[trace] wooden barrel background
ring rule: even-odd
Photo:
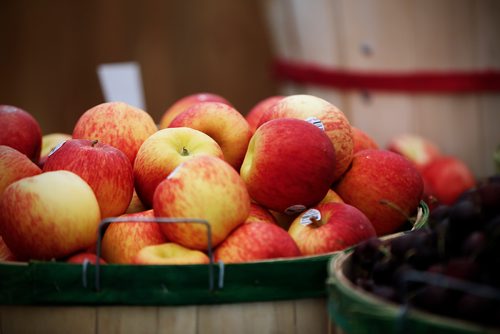
[[[390,0],[379,1],[361,0],[321,0],[309,1],[293,0],[287,1],[265,0],[267,19],[274,43],[274,56],[279,59],[301,63],[310,63],[328,68],[368,73],[379,72],[390,74],[427,71],[439,73],[460,71],[477,72],[500,69],[500,3],[493,0],[478,1],[470,0],[410,0],[406,1]],[[464,160],[478,178],[490,175],[495,171],[493,156],[495,150],[500,144],[500,91],[480,92],[399,92],[371,90],[345,90],[284,80],[280,87],[282,94],[310,93],[324,98],[335,104],[345,112],[351,123],[370,134],[383,148],[392,136],[404,133],[419,134],[432,140],[447,154],[455,155]]]

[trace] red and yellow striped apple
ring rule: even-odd
[[[111,145],[121,150],[129,159],[133,165],[137,152],[144,141],[151,135],[157,131],[157,127],[151,116],[145,111],[122,102],[107,102],[95,106],[84,112],[80,117],[75,125],[72,135],[74,139],[83,139],[98,140],[103,143]]]
[[[39,174],[43,171],[24,154],[9,146],[0,145],[0,196],[1,196],[6,187],[12,183],[23,178]]]
[[[132,198],[134,186],[133,168],[127,156],[121,151],[113,146],[102,143],[96,140],[78,139],[72,139],[66,141],[52,152],[44,164],[43,171],[67,170],[73,172],[83,178],[91,187],[95,194],[99,204],[101,212],[101,218],[116,216],[123,214],[127,209]]]
[[[261,119],[263,115],[269,112],[272,106],[282,99],[285,96],[279,95],[274,95],[268,97],[261,100],[254,106],[250,110],[245,116],[250,128],[250,129],[253,134],[257,128],[261,123]]]
[[[0,145],[5,145],[13,148],[26,155],[29,159],[35,163],[39,163],[42,141],[42,132],[38,121],[28,112],[18,107],[7,105],[0,105]]]
[[[202,102],[192,106],[172,120],[169,127],[173,128],[178,127],[189,127],[203,132],[213,138],[220,146],[224,155],[224,160],[238,171],[243,160],[252,134],[247,121],[236,109],[226,104],[218,102]]]
[[[230,232],[245,221],[250,211],[250,198],[244,182],[234,168],[220,158],[209,156],[197,156],[182,163],[164,180],[157,186],[153,200],[153,207],[156,217],[179,218],[191,218],[202,219],[210,223],[212,235],[211,243],[214,247],[225,239]],[[191,223],[176,223],[174,224],[162,224],[161,227],[168,240],[189,248],[200,250],[208,250],[207,230],[204,225]]]
[[[317,255],[341,250],[354,245],[362,241],[376,236],[375,230],[369,219],[358,209],[350,205],[343,203],[330,202],[330,203],[321,204],[301,214],[294,220],[289,229],[288,232],[295,241],[300,250],[303,255]]]
[[[370,136],[364,131],[356,127],[352,126],[353,139],[354,143],[353,154],[357,153],[359,151],[366,149],[379,149],[379,146],[374,139]]]
[[[210,261],[208,256],[202,251],[190,249],[175,243],[163,243],[165,244],[154,245],[145,247],[140,250],[133,260],[133,264],[152,265],[176,265],[199,264],[208,264]]]
[[[283,118],[269,121],[259,127],[251,139],[240,173],[247,186],[251,198],[259,204],[271,210],[292,214],[298,211],[302,211],[322,200],[334,179],[336,162],[334,149],[327,134],[316,126],[306,121],[292,118]]]
[[[236,229],[216,248],[214,253],[215,261],[222,261],[226,263],[237,263],[272,259],[296,257],[302,255],[293,238],[283,229],[277,225],[260,222],[251,222],[240,226]]]
[[[269,210],[262,206],[254,202],[251,202],[250,212],[246,220],[245,219],[245,223],[260,222],[265,222],[269,223],[278,224],[277,220],[276,219]]]
[[[0,232],[6,244],[19,260],[27,260],[31,259],[46,260],[66,257],[80,250],[90,247],[97,239],[97,230],[100,220],[100,211],[98,202],[90,186],[80,177],[72,172],[61,170],[62,171],[45,172],[41,174],[19,180],[8,186],[0,199]]]
[[[141,249],[147,246],[162,244],[168,242],[160,228],[159,223],[155,222],[136,222],[129,221],[127,222],[114,222],[109,225],[104,234],[101,245],[102,257],[109,263],[132,264],[134,258]],[[153,209],[132,214],[126,214],[119,217],[122,218],[130,218],[134,219],[143,218],[149,219],[154,217]]]
[[[169,127],[171,122],[177,115],[186,110],[193,105],[202,102],[217,102],[224,103],[231,106],[231,104],[228,100],[221,96],[217,94],[209,93],[195,93],[183,97],[177,100],[170,106],[166,109],[162,116],[160,121],[159,128],[161,129]]]
[[[142,203],[148,208],[152,207],[154,191],[160,182],[162,181],[181,163],[196,156],[207,155],[223,158],[223,153],[217,142],[208,135],[200,131],[186,127],[170,128],[159,130],[145,141],[138,151],[134,165],[134,171],[135,189]]]

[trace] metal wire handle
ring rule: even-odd
[[[97,247],[96,252],[97,258],[95,266],[95,290],[100,291],[100,270],[101,244],[103,235],[107,227],[112,223],[151,222],[156,222],[161,224],[178,223],[183,223],[200,224],[205,226],[207,230],[207,240],[209,263],[208,269],[209,271],[209,290],[214,291],[214,263],[212,245],[212,236],[211,227],[208,221],[196,218],[177,218],[155,217],[111,217],[101,220],[98,228]]]

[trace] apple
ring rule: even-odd
[[[163,114],[160,121],[159,128],[161,129],[169,127],[171,121],[179,114],[187,109],[193,105],[197,103],[204,102],[217,102],[224,103],[228,105],[232,105],[229,101],[223,97],[219,95],[211,93],[196,93],[194,94],[188,95],[181,98],[176,101],[169,107],[166,110]]]
[[[334,190],[331,189],[330,188],[324,198],[320,201],[320,204],[330,203],[331,202],[340,203],[344,203],[344,201],[342,199]]]
[[[251,222],[240,226],[236,229],[215,249],[214,256],[216,262],[221,261],[225,263],[237,263],[273,259],[295,257],[301,256],[301,252],[292,237],[283,229],[277,225],[259,222]]]
[[[57,133],[53,133],[47,134],[42,136],[42,144],[40,158],[38,164],[42,169],[47,157],[51,151],[63,142],[73,138],[70,134],[63,133],[59,133],[55,132]]]
[[[245,117],[249,125],[251,132],[254,133],[257,128],[260,124],[260,121],[264,114],[266,114],[274,104],[281,100],[285,96],[279,95],[274,95],[266,98],[260,101],[254,106],[250,110]]]
[[[265,222],[269,223],[278,224],[277,220],[275,218],[269,210],[258,204],[253,202],[251,202],[250,211],[249,215],[245,221],[245,223],[258,222]]]
[[[439,156],[422,168],[422,177],[424,181],[425,191],[426,194],[436,198],[439,203],[447,205],[452,205],[459,197],[462,193],[476,186],[476,180],[472,172],[466,164],[456,156]]]
[[[208,135],[200,131],[186,127],[179,128],[169,128],[160,130],[146,139],[138,151],[134,165],[134,171],[135,189],[142,203],[148,208],[152,207],[153,197],[154,192],[159,183],[165,179],[180,163],[199,155],[209,155],[224,158],[222,150],[215,140]]]
[[[60,170],[24,178],[13,183],[6,188],[0,200],[0,233],[9,249],[21,260],[27,260],[31,259],[44,260],[63,258],[92,245],[97,239],[97,231],[100,220],[100,212],[99,205],[92,189],[82,178],[70,171]]]
[[[387,148],[389,150],[398,153],[404,156],[414,163],[420,171],[429,163],[442,155],[441,151],[437,145],[428,139],[418,135],[405,133],[395,136],[388,141]]]
[[[318,203],[326,194],[334,179],[336,158],[334,149],[329,138],[324,131],[306,121],[292,118],[283,118],[269,121],[259,127],[251,139],[240,173],[247,186],[251,198],[261,205],[271,210],[289,214],[298,212]]]
[[[357,153],[359,151],[366,149],[378,149],[380,148],[374,139],[371,137],[364,131],[356,127],[352,126],[351,128],[352,130],[354,143],[353,154]]]
[[[160,228],[159,222],[129,222],[115,222],[110,224],[104,233],[101,245],[102,257],[109,263],[132,264],[134,258],[141,249],[147,246],[160,244],[168,242]],[[147,219],[154,218],[154,214],[153,210],[148,210],[132,214],[126,214],[119,217],[122,218],[129,218],[136,219],[139,217]]]
[[[101,218],[116,216],[123,214],[127,209],[132,198],[134,187],[134,182],[133,169],[130,161],[124,153],[118,149],[110,145],[99,142],[97,140],[77,139],[72,139],[64,142],[50,153],[44,165],[43,171],[67,170],[73,172],[83,178],[91,187],[95,194],[99,204],[101,212]]]
[[[39,174],[43,171],[39,167],[24,154],[9,146],[1,145],[0,146],[0,196],[1,196],[6,187],[12,183],[23,178]]]
[[[238,173],[226,162],[219,158],[211,156],[197,156],[182,163],[165,179],[156,188],[153,200],[153,207],[156,217],[179,218],[190,218],[203,219],[211,225],[211,244],[213,248],[224,240],[230,232],[245,221],[250,211],[250,198],[244,182]],[[208,250],[207,226],[193,223],[175,223],[160,225],[168,240],[192,249]]]
[[[95,106],[84,112],[80,117],[75,125],[72,135],[74,139],[83,139],[98,140],[103,143],[111,145],[123,151],[129,159],[132,164],[139,149],[143,142],[151,135],[157,131],[157,127],[151,116],[145,111],[122,102],[107,102]]]
[[[304,94],[286,96],[282,99],[273,105],[267,113],[261,117],[260,125],[270,120],[280,118],[296,118],[304,120],[315,118],[319,120],[326,133],[330,139],[334,147],[336,159],[336,163],[334,169],[334,180],[338,179],[348,168],[352,159],[354,143],[351,126],[347,118],[343,112],[335,106],[327,101],[316,96]]]
[[[147,210],[143,203],[141,201],[137,194],[137,193],[134,188],[133,196],[125,213],[125,214],[129,214],[134,213],[145,211]]]
[[[134,258],[132,263],[143,265],[176,265],[199,264],[208,264],[210,261],[208,256],[202,251],[190,249],[174,243],[163,243],[165,244],[153,245],[142,248]]]
[[[0,234],[0,262],[9,261],[16,261],[16,257],[15,256],[5,243],[3,239]]]
[[[28,156],[29,159],[37,164],[40,157],[42,138],[42,132],[38,121],[28,112],[18,107],[7,105],[0,105],[0,134],[0,145],[4,145],[9,146]]]
[[[360,242],[376,236],[376,232],[370,220],[358,209],[350,205],[343,203],[330,202],[316,206],[299,215],[293,222],[289,228],[288,232],[295,241],[300,250],[303,255],[317,255],[342,250],[348,247],[355,245]]]
[[[396,153],[385,150],[368,149],[359,152],[354,155],[351,166],[333,188],[344,201],[362,211],[373,224],[378,236],[395,232],[410,217],[416,212],[423,193],[423,181],[419,172],[413,163],[406,158]]]
[[[82,264],[86,261],[91,264],[95,265],[97,261],[98,258],[96,254],[92,253],[84,252],[79,252],[69,257],[65,262],[69,263],[78,264]],[[107,263],[104,259],[100,258],[99,260],[99,264],[107,264]]]
[[[246,119],[234,108],[226,104],[218,102],[202,102],[192,106],[180,114],[172,120],[169,127],[173,128],[178,127],[189,127],[201,131],[214,139],[220,146],[224,155],[224,159],[238,171],[244,158],[252,133]]]

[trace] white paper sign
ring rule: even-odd
[[[122,63],[111,63],[99,65],[97,71],[104,97],[106,102],[121,101],[144,110],[145,110],[144,94],[140,67],[138,63],[134,62],[124,62]]]

